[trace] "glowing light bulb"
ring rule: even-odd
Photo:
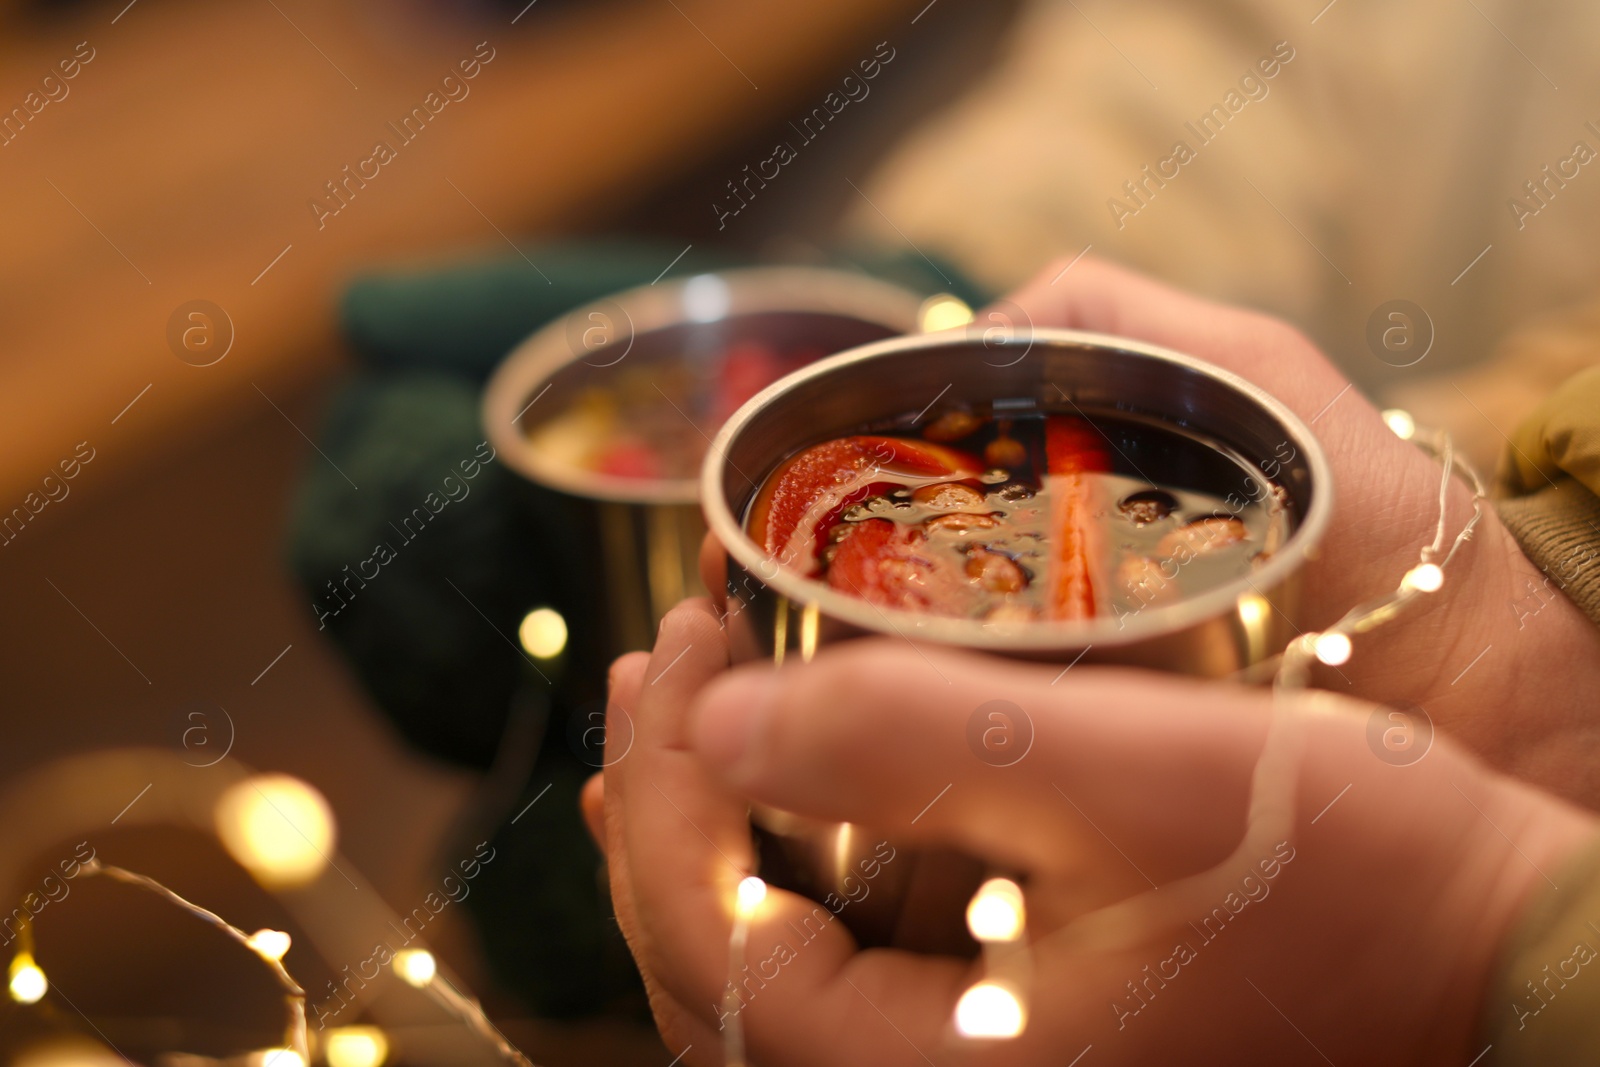
[[[518,633],[520,642],[525,651],[536,658],[549,659],[559,655],[566,646],[568,638],[567,624],[561,614],[549,607],[541,607],[526,613],[519,626]]]
[[[28,1005],[34,1004],[42,999],[48,990],[48,982],[44,973],[27,952],[19,952],[12,960],[8,973],[8,986],[10,995],[16,1003]]]
[[[949,294],[938,294],[925,301],[919,312],[920,329],[924,332],[932,332],[964,326],[973,320],[973,312],[966,303]]]
[[[295,1051],[285,1048],[270,1048],[255,1053],[252,1057],[252,1067],[306,1067],[304,1059]]]
[[[966,917],[969,930],[974,938],[981,942],[1011,942],[1021,937],[1025,922],[1024,897],[1019,886],[1009,879],[995,878],[984,882],[968,905]]]
[[[423,988],[433,980],[437,970],[436,960],[429,951],[421,949],[406,949],[396,954],[392,965],[396,973],[407,983],[418,988]]]
[[[1402,588],[1424,592],[1434,592],[1443,586],[1443,570],[1435,563],[1422,563],[1412,568],[1402,579]]]
[[[737,912],[740,918],[749,919],[767,895],[767,885],[761,878],[751,875],[741,880],[737,889]]]
[[[370,1026],[353,1026],[330,1029],[325,1039],[324,1052],[328,1067],[379,1067],[387,1060],[389,1048],[386,1037],[380,1029]]]
[[[1269,606],[1265,600],[1258,595],[1248,594],[1240,598],[1238,605],[1238,612],[1242,623],[1248,628],[1253,629],[1260,626],[1268,618]]]
[[[1391,430],[1402,440],[1408,440],[1412,439],[1416,431],[1415,421],[1409,412],[1399,409],[1386,409],[1380,414],[1384,421]]]
[[[1024,1029],[1026,1024],[1025,1012],[1018,996],[1009,988],[997,982],[983,981],[969,988],[961,997],[956,1007],[955,1024],[959,1033],[966,1037],[1000,1039],[1017,1037]]]
[[[1352,644],[1348,636],[1342,633],[1329,632],[1315,635],[1313,639],[1313,650],[1318,660],[1327,665],[1336,666],[1346,663],[1352,654]]]
[[[332,811],[323,796],[309,784],[288,775],[268,774],[249,777],[228,788],[217,801],[214,818],[218,834],[229,854],[259,882],[270,888],[305,885],[321,875],[335,846],[336,830]]]
[[[249,936],[247,943],[250,948],[263,958],[276,961],[282,960],[292,944],[291,936],[285,932],[269,929],[261,929]]]

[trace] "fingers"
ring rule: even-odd
[[[752,929],[746,955],[746,973],[762,980],[737,985],[751,1060],[763,1064],[870,1064],[874,1067],[921,1067],[930,1062],[953,1063],[951,1017],[960,994],[976,977],[969,964],[947,957],[876,951],[840,957],[823,937],[807,943],[795,921]]]
[[[626,654],[613,663],[609,676],[606,726],[607,740],[600,792],[603,821],[602,832],[595,836],[605,849],[612,903],[619,925],[631,946],[637,941],[639,929],[632,905],[628,859],[625,847],[625,785],[619,767],[631,750],[633,732],[632,719],[621,708],[627,705],[637,706],[636,696],[649,658],[644,652]],[[585,800],[591,791],[586,787]],[[624,748],[623,737],[628,739]]]
[[[665,620],[654,654],[623,657],[612,669],[604,779],[584,788],[585,817],[602,807],[606,815],[596,836],[607,844],[614,908],[644,975],[656,1021],[673,1051],[689,1050],[684,1062],[715,1062],[729,1011],[739,1012],[754,1062],[862,1062],[915,1065],[948,1046],[953,1005],[973,976],[964,962],[894,953],[858,954],[854,940],[831,908],[773,889],[751,917],[743,959],[734,971],[734,996],[726,1000],[734,888],[752,864],[746,803],[713,776],[690,746],[690,711],[698,694],[726,669],[725,641],[708,603],[682,605]]]
[[[703,1020],[703,1013],[690,1012],[666,990],[661,980],[645,962],[647,956],[639,947],[650,934],[640,926],[633,896],[631,873],[625,848],[607,848],[607,869],[612,907],[620,928],[636,956],[654,1020],[664,1042],[675,1054],[684,1053],[683,1062],[695,1065],[712,1065],[720,1062],[716,1054],[719,1038]],[[604,819],[614,827],[609,832],[603,829],[596,836],[603,846],[625,839],[621,830],[622,804],[609,804]],[[591,795],[607,800],[601,775],[596,775],[585,788],[584,798],[586,818]],[[647,657],[640,654],[641,668]]]
[[[725,640],[709,603],[693,600],[673,610],[664,622],[653,654],[624,657],[614,666],[607,743],[623,737],[623,723],[631,723],[634,744],[625,751],[608,747],[605,784],[585,791],[603,797],[614,908],[644,975],[658,1023],[674,1049],[692,1044],[691,1063],[701,1050],[718,1049],[728,1010],[741,1013],[759,1062],[789,1062],[797,1049],[827,1044],[837,1053],[824,1062],[860,1061],[860,1049],[882,1048],[865,1063],[922,1062],[879,1010],[929,1043],[942,1031],[963,981],[964,965],[945,960],[926,964],[910,957],[856,958],[855,942],[833,910],[774,888],[753,914],[732,1000],[725,1000],[736,885],[753,867],[747,803],[715,779],[688,745],[688,712],[697,694],[727,666]],[[849,1025],[823,1043],[815,1030],[818,1006]]]
[[[712,533],[707,532],[700,548],[698,564],[700,577],[715,610],[720,614],[725,614],[727,610],[726,598],[727,558],[725,549]]]
[[[642,970],[649,978],[657,1017],[674,1019],[686,1041],[696,1025],[716,1030],[728,1006],[745,1013],[747,1028],[787,1059],[798,1041],[814,1043],[817,998],[838,1000],[847,1018],[872,1021],[874,1031],[894,1033],[869,1006],[844,1000],[855,995],[839,976],[856,951],[854,941],[832,912],[815,902],[773,889],[752,918],[735,1001],[724,1004],[736,886],[754,868],[747,803],[714,778],[690,746],[688,714],[696,695],[727,666],[724,636],[708,603],[694,600],[674,609],[664,622],[654,651],[642,668],[635,657],[619,662],[611,715],[620,723],[626,707],[635,731],[633,747],[607,768],[605,800],[617,812],[607,829],[616,908]],[[908,998],[923,986],[909,977],[873,993],[885,1008],[914,1019],[920,1011],[942,1022],[953,1001],[944,987],[928,1005]],[[695,1016],[694,1027],[677,1015],[684,1010]]]
[[[608,678],[605,736],[605,747],[603,755],[604,780],[609,784],[603,795],[609,809],[620,803],[625,787],[619,772],[613,774],[612,769],[628,754],[635,739],[636,725],[629,708],[637,707],[638,697],[649,662],[649,655],[642,652],[632,652],[618,658],[612,665]]]
[[[1212,339],[1221,320],[1231,318],[1263,323],[1271,321],[1262,316],[1208,301],[1096,257],[1085,257],[1063,273],[1064,263],[1053,263],[1010,297],[1038,324],[1118,334],[1164,344],[1179,338]]]
[[[728,666],[728,648],[716,613],[705,597],[685,600],[671,610],[661,624],[656,644],[630,695],[636,706],[637,741],[643,752],[656,756],[664,752],[682,752],[685,747],[689,706],[696,692]]]
[[[1036,325],[1060,326],[1119,335],[1164,346],[1202,358],[1243,376],[1279,396],[1303,418],[1311,419],[1346,383],[1344,377],[1299,332],[1269,316],[1201,299],[1094,257],[1085,257],[1062,274],[1066,261],[1052,265],[1011,297]]]
[[[623,854],[627,885],[623,888],[638,934],[631,942],[642,969],[659,976],[668,995],[703,1012],[721,996],[734,887],[753,865],[746,804],[711,777],[687,745],[687,712],[697,691],[728,665],[726,643],[715,613],[704,599],[681,603],[664,619],[655,648],[631,688],[620,684],[613,695],[618,722],[625,714],[635,730],[631,749],[607,767],[606,796],[618,813],[607,829],[611,855]]]
[[[619,924],[639,964],[656,1024],[669,1048],[676,1053],[688,1050],[685,1063],[717,1063],[718,1034],[705,1022],[706,1008],[690,1012],[668,986],[683,985],[670,968],[676,963],[655,945],[659,926],[652,906],[661,894],[679,891],[674,870],[661,870],[649,850],[637,858],[630,853],[630,823],[651,821],[652,809],[664,807],[649,785],[663,758],[661,743],[674,712],[672,698],[682,699],[679,681],[692,686],[698,678],[725,665],[725,649],[703,634],[697,651],[694,639],[681,640],[684,629],[695,627],[694,616],[703,613],[703,606],[679,607],[664,623],[656,651],[669,651],[666,657],[634,652],[619,658],[612,667],[608,692],[605,771],[585,787],[582,804],[592,832],[606,849],[612,904]],[[687,824],[675,827],[673,837],[687,853],[708,847]],[[602,827],[596,833],[591,813],[596,798],[603,807]],[[720,958],[719,939],[707,938],[703,951]],[[645,886],[643,917],[635,882]],[[669,684],[670,669],[681,672]],[[682,798],[686,791],[670,786]],[[636,879],[635,863],[643,864]],[[698,886],[693,893],[708,897]]]
[[[722,1035],[698,1013],[690,1011],[669,994],[658,980],[646,973],[645,984],[652,1015],[663,1042],[673,1055],[680,1058],[672,1063],[682,1063],[691,1067],[720,1067],[724,1062],[721,1051]]]
[[[815,817],[863,823],[905,841],[938,840],[1000,864],[1053,873],[1098,864],[1158,881],[1208,865],[1236,845],[1244,823],[1250,773],[1263,744],[1269,709],[1266,695],[1154,674],[1081,668],[1062,677],[1058,668],[1006,663],[888,640],[861,640],[826,650],[808,667],[741,668],[710,686],[697,705],[693,744],[730,786],[765,804]],[[1171,817],[1175,810],[1190,814],[1180,828]]]

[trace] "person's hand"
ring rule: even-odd
[[[1318,668],[1317,684],[1358,697],[1421,710],[1492,764],[1566,797],[1600,809],[1600,722],[1589,697],[1600,685],[1600,632],[1522,552],[1488,506],[1475,534],[1451,563],[1443,589],[1369,635],[1355,638],[1352,661],[1338,668]],[[1302,606],[1291,621],[1306,632],[1331,623],[1352,606],[1393,589],[1434,536],[1442,471],[1438,463],[1392,433],[1374,408],[1299,331],[1269,316],[1204,300],[1088,256],[1052,265],[1009,299],[1022,314],[1002,313],[997,323],[1008,326],[1058,326],[1101,332],[1156,343],[1208,360],[1265,388],[1307,421],[1324,446],[1334,475],[1335,516],[1318,559],[1308,566]],[[721,548],[708,538],[700,560],[706,584],[720,608],[725,561]],[[1456,478],[1448,490],[1447,538],[1453,538],[1470,514],[1470,491]]]
[[[956,1037],[950,1023],[957,998],[983,972],[957,959],[857,949],[847,932],[814,902],[773,890],[753,917],[741,1014],[752,1063],[767,1067],[953,1064],[1066,1065],[1092,1045],[1084,1063],[1465,1064],[1482,1050],[1470,1044],[1496,947],[1520,910],[1595,829],[1593,818],[1484,768],[1447,738],[1411,767],[1388,764],[1368,744],[1371,706],[1327,694],[1287,695],[1274,727],[1271,693],[1138,672],[1080,667],[1057,679],[1059,670],[874,638],[826,649],[808,666],[748,666],[723,674],[727,649],[711,607],[694,601],[669,615],[654,654],[624,657],[614,670],[605,781],[586,793],[590,821],[609,858],[614,902],[671,1051],[693,1064],[718,1064],[734,887],[752,864],[746,798],[805,815],[852,822],[899,845],[952,845],[1016,874],[1026,893],[1032,968],[1029,1025],[1018,1040],[991,1043]],[[993,700],[1010,700],[1033,725],[1033,747],[1014,766],[992,767],[968,747],[973,711]],[[1281,794],[1267,788],[1260,820],[1247,826],[1252,774],[1272,726]],[[1127,897],[1110,924],[1081,913]]]
[[[1600,690],[1600,632],[1523,554],[1491,510],[1449,567],[1443,589],[1368,636],[1357,636],[1349,664],[1319,671],[1317,683],[1339,692],[1393,704],[1412,702],[1491,763],[1592,807],[1600,807],[1600,724],[1591,695]],[[1390,431],[1371,404],[1297,331],[1270,317],[1198,299],[1090,257],[1061,273],[1067,261],[1053,265],[1011,298],[1034,326],[1063,326],[1114,334],[1168,346],[1222,366],[1265,388],[1307,421],[1324,446],[1334,473],[1335,520],[1324,541],[1324,555],[1308,571],[1304,606],[1293,621],[1306,631],[1327,625],[1354,605],[1394,589],[1435,533],[1441,472],[1439,465]],[[1470,492],[1456,479],[1451,486],[1447,538],[1454,537],[1470,513]]]

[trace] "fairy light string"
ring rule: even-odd
[[[505,1037],[489,1018],[477,999],[462,991],[440,971],[435,957],[427,949],[405,949],[395,955],[391,965],[396,974],[409,985],[422,991],[436,1004],[495,1048],[501,1058],[520,1067],[534,1067],[530,1060]]]
[[[92,858],[79,867],[78,877],[99,876],[152,893],[214,927],[259,958],[273,975],[283,993],[287,1014],[283,1048],[268,1051],[273,1067],[304,1067],[311,1062],[306,1021],[306,993],[280,962],[292,943],[289,935],[281,931],[263,929],[252,934],[232,925],[215,913],[188,900],[154,879]],[[10,995],[19,1003],[32,1004],[42,999],[48,990],[48,980],[34,958],[34,944],[30,921],[20,927],[19,946],[8,969]]]
[[[746,948],[751,921],[767,895],[767,884],[754,874],[743,877],[734,889],[734,919],[728,943],[728,981],[724,989],[720,1014],[724,1030],[723,1046],[725,1067],[746,1067],[742,1006],[737,987],[738,977],[745,965]]]
[[[1282,652],[1236,674],[1236,681],[1271,679],[1276,698],[1309,688],[1314,665],[1342,666],[1356,652],[1354,639],[1398,617],[1412,602],[1440,591],[1455,555],[1476,531],[1486,508],[1488,489],[1480,474],[1456,453],[1448,432],[1419,428],[1408,411],[1388,409],[1381,416],[1391,431],[1439,461],[1441,469],[1435,534],[1392,591],[1352,607],[1335,622],[1318,631],[1300,634]],[[1254,768],[1245,834],[1232,855],[1212,869],[1085,915],[1048,936],[1050,941],[1072,941],[1110,947],[1135,940],[1155,922],[1178,919],[1198,901],[1208,900],[1241,866],[1248,869],[1261,850],[1292,835],[1302,734],[1300,713],[1288,699],[1276,699],[1265,744]],[[973,897],[967,912],[969,930],[982,947],[981,977],[960,996],[952,1020],[955,1033],[965,1040],[1006,1040],[1022,1034],[1027,1022],[1032,950],[1026,935],[1026,911],[1023,888],[1006,878],[987,880]],[[739,884],[729,945],[729,978],[724,998],[726,1067],[745,1067],[743,1030],[736,999],[728,1000],[742,966],[752,907],[745,904],[747,883],[765,884],[752,874]],[[1471,489],[1471,514],[1449,539],[1450,489],[1457,476]],[[1256,624],[1264,620],[1263,604],[1254,603]]]
[[[1336,666],[1346,662],[1353,650],[1352,638],[1393,619],[1412,601],[1440,590],[1445,582],[1445,570],[1465,542],[1471,539],[1483,515],[1489,491],[1476,469],[1455,454],[1452,439],[1444,430],[1422,433],[1408,413],[1392,408],[1383,413],[1384,422],[1402,439],[1408,440],[1438,460],[1443,468],[1438,497],[1439,510],[1434,539],[1421,550],[1419,561],[1404,574],[1395,590],[1349,609],[1340,619],[1320,632],[1302,634],[1285,649],[1280,658],[1274,684],[1280,690],[1306,688],[1314,661]],[[1449,490],[1457,470],[1472,490],[1472,513],[1445,550],[1449,516]]]
[[[219,930],[261,960],[272,973],[284,995],[287,1014],[283,1047],[261,1051],[262,1062],[273,1067],[305,1067],[312,1062],[306,1012],[306,993],[281,962],[293,942],[289,934],[269,928],[247,933],[208,909],[194,903],[154,879],[93,858],[82,865],[78,876],[101,876],[152,893]],[[502,1059],[519,1067],[535,1067],[489,1019],[478,999],[461,990],[442,973],[433,954],[425,949],[408,949],[396,954],[392,966],[399,979],[423,992],[429,999],[493,1047]],[[36,960],[32,925],[27,919],[18,926],[17,949],[8,968],[8,989],[12,1000],[22,1004],[36,1004],[48,992],[48,980]],[[387,1042],[376,1028],[347,1027],[338,1032],[372,1050],[363,1053],[362,1061],[381,1062],[387,1054]],[[331,1043],[327,1049],[330,1065],[336,1061]]]

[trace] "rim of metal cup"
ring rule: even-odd
[[[529,445],[522,419],[537,400],[538,390],[562,369],[593,356],[594,352],[574,352],[567,338],[567,321],[612,304],[622,309],[631,321],[633,337],[679,325],[706,325],[749,314],[778,313],[833,315],[900,333],[914,332],[924,297],[900,286],[861,273],[831,268],[774,266],[709,272],[624,290],[573,309],[528,336],[501,361],[485,389],[481,409],[482,426],[501,460],[525,477],[577,497],[636,504],[694,504],[698,499],[701,478],[655,479],[628,478],[581,470],[550,461]],[[697,318],[685,304],[690,286],[706,278],[716,278],[726,287],[726,304],[718,314]]]
[[[1242,377],[1206,361],[1164,347],[1105,334],[1064,329],[1036,328],[1029,330],[1030,352],[1045,346],[1088,347],[1154,359],[1209,378],[1244,397],[1273,419],[1304,456],[1312,487],[1311,502],[1288,539],[1259,570],[1173,604],[1147,608],[1125,622],[1109,615],[1086,621],[1040,621],[997,627],[982,622],[877,606],[778,565],[749,535],[730,507],[724,489],[729,451],[742,432],[760,420],[769,407],[797,387],[855,365],[912,350],[931,351],[974,344],[968,332],[959,330],[890,339],[838,353],[792,373],[759,392],[731,416],[712,443],[702,467],[701,501],[708,527],[736,562],[766,587],[797,605],[815,604],[822,615],[872,633],[921,639],[982,650],[1039,652],[1095,646],[1116,647],[1175,633],[1235,609],[1241,596],[1277,586],[1307,561],[1320,543],[1332,518],[1332,474],[1322,447],[1308,425],[1278,399]],[[774,456],[772,466],[787,457]],[[886,411],[886,419],[902,413]]]

